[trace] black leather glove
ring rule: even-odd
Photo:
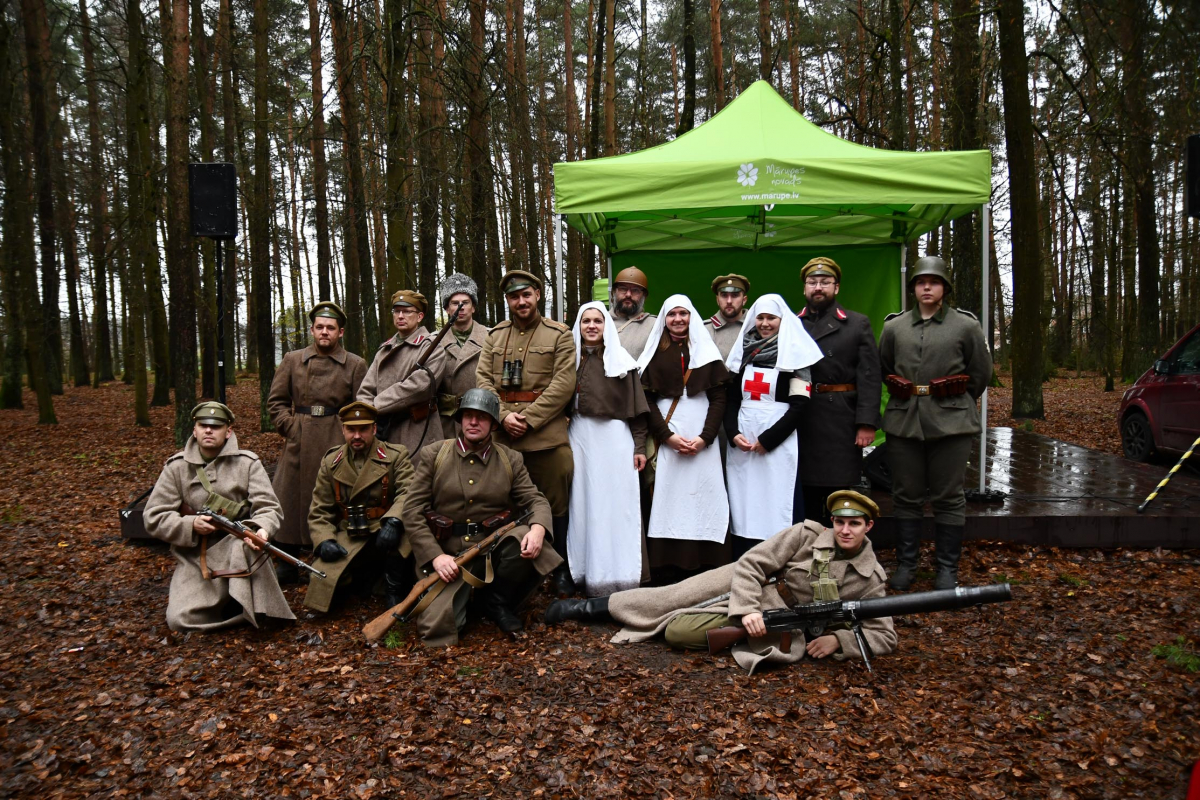
[[[335,541],[331,539],[322,542],[316,546],[314,552],[318,559],[328,562],[339,560],[347,555],[347,550]]]
[[[393,517],[385,517],[377,534],[375,543],[378,548],[386,552],[396,549],[399,544],[403,528],[401,519]]]

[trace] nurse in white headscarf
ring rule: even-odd
[[[727,538],[729,509],[719,450],[713,446],[724,414],[727,373],[720,354],[691,301],[681,293],[666,299],[638,363],[650,410],[650,430],[659,446],[647,540],[651,572],[656,582],[670,582],[696,571],[722,565],[732,560]]]
[[[615,323],[601,302],[589,302],[580,308],[573,330],[576,348],[577,389],[568,409],[571,416],[568,439],[576,462],[570,500],[570,528],[567,539],[568,562],[574,583],[589,596],[602,596],[638,586],[648,574],[642,555],[642,525],[638,473],[645,467],[648,408],[634,358],[621,346]]]
[[[736,558],[756,544],[803,519],[802,487],[797,477],[800,445],[796,431],[804,405],[811,395],[809,366],[822,359],[823,353],[779,294],[767,294],[757,299],[746,315],[740,337],[730,352],[725,365],[738,380],[729,384],[724,424],[729,443],[727,472],[734,554]]]

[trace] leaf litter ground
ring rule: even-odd
[[[313,618],[302,607],[303,588],[287,589],[297,623],[207,635],[171,634],[163,621],[173,560],[164,546],[125,543],[118,534],[117,511],[152,482],[169,453],[171,409],[153,409],[154,428],[133,427],[130,389],[114,384],[57,397],[58,427],[37,427],[33,410],[0,412],[0,549],[4,638],[0,646],[0,795],[60,797],[681,797],[1184,798],[1189,765],[1200,755],[1198,677],[1151,654],[1155,645],[1198,641],[1198,552],[1068,551],[971,542],[963,559],[963,584],[1012,581],[1015,601],[1001,606],[899,619],[900,651],[877,659],[873,676],[858,663],[819,662],[747,676],[725,655],[675,654],[661,645],[615,646],[610,625],[546,627],[539,620],[549,598],[542,594],[527,614],[528,634],[514,643],[481,623],[453,650],[426,651],[408,630],[395,648],[365,646],[358,630],[381,609],[377,599],[353,598],[327,616]],[[240,442],[270,461],[277,457],[280,439],[241,427]],[[257,387],[245,382],[232,391],[232,406],[242,421],[256,418]],[[1075,387],[1050,386],[1047,407]],[[932,589],[927,574],[913,588]]]

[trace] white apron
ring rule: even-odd
[[[765,454],[742,451],[730,440],[727,457],[727,475],[731,512],[731,530],[736,536],[762,541],[792,525],[793,497],[798,465],[798,436],[794,431],[776,449]],[[780,371],[749,365],[740,379],[742,383],[742,401],[738,416],[739,431],[750,443],[755,443],[761,434],[782,418],[788,409],[788,404],[775,401],[775,392],[780,379]]]
[[[572,451],[577,454],[570,498],[570,528],[567,539],[567,554],[573,581],[585,587],[588,597],[606,596],[615,592],[639,587],[641,577],[641,517],[638,473],[634,467],[634,444],[629,424],[623,420],[577,415],[570,420],[569,440]]]
[[[707,447],[695,456],[682,456],[663,443],[658,450],[654,494],[647,537],[724,543],[729,523],[729,508],[719,448],[715,446]],[[703,428],[709,406],[705,393],[690,398],[685,390],[668,424],[671,431],[690,438],[698,436]],[[663,397],[656,402],[665,418],[674,399]]]

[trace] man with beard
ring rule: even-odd
[[[614,279],[610,292],[611,315],[616,325],[619,340],[623,348],[635,359],[639,357],[645,346],[648,337],[653,327],[656,316],[645,312],[644,306],[648,296],[648,279],[644,272],[635,266],[630,266],[618,272]]]
[[[496,393],[501,403],[496,440],[521,454],[530,477],[549,504],[553,515],[553,545],[565,561],[570,490],[573,473],[573,460],[569,442],[566,409],[576,389],[575,345],[571,331],[565,324],[543,318],[539,311],[543,287],[540,279],[524,270],[512,270],[501,279],[500,286],[509,307],[510,319],[499,323],[489,333],[480,356],[476,378],[478,387]],[[574,594],[574,587],[565,564],[555,572],[556,591],[563,596]]]
[[[341,308],[333,302],[325,301],[316,305],[309,314],[313,344],[301,350],[286,353],[275,373],[267,400],[267,406],[273,426],[286,439],[272,482],[283,509],[283,522],[278,533],[278,547],[297,556],[302,547],[312,546],[307,526],[307,514],[321,459],[330,448],[342,442],[341,430],[336,417],[338,409],[352,401],[363,380],[367,367],[364,359],[345,350],[341,343],[347,318]],[[299,578],[297,567],[276,559],[276,572],[280,583],[296,583]]]
[[[208,400],[193,408],[194,431],[183,450],[168,459],[145,506],[144,517],[147,534],[170,544],[176,565],[170,586],[167,613],[168,628],[175,631],[214,630],[246,622],[258,627],[258,614],[285,620],[294,619],[272,568],[249,569],[263,554],[256,543],[220,533],[208,516],[197,513],[208,508],[253,529],[260,538],[270,540],[279,526],[282,513],[266,472],[256,453],[240,449],[233,431],[234,415],[226,405]]]
[[[718,302],[718,312],[704,322],[723,359],[728,357],[733,346],[740,336],[745,312],[745,306],[750,289],[750,282],[745,276],[733,274],[716,277],[710,286]]]
[[[806,518],[831,524],[825,501],[833,491],[858,486],[862,470],[862,448],[870,445],[880,424],[881,375],[879,355],[869,318],[862,314],[845,309],[836,300],[840,287],[841,268],[831,258],[818,257],[809,261],[800,271],[807,305],[798,315],[808,333],[821,349],[825,357],[811,366],[812,395],[802,415],[798,429],[801,442],[820,443],[821,458],[800,459],[799,473],[804,490]]]
[[[454,418],[462,395],[468,390],[475,387],[479,356],[488,332],[488,328],[473,319],[478,305],[478,291],[476,283],[468,276],[458,273],[452,273],[446,277],[441,286],[442,304],[448,320],[458,308],[458,316],[450,332],[442,341],[441,347],[445,354],[446,364],[438,395],[438,408],[444,432],[456,436],[458,432]]]
[[[552,523],[550,506],[531,480],[521,454],[493,440],[493,431],[499,431],[500,402],[493,392],[479,388],[466,391],[456,416],[462,431],[458,438],[425,447],[404,507],[404,524],[415,560],[425,576],[436,572],[445,587],[415,619],[422,639],[427,646],[456,645],[474,594],[482,606],[484,615],[506,633],[515,634],[524,628],[518,610],[544,576],[563,562],[554,549],[543,542]],[[454,560],[460,552],[527,511],[531,520],[508,531],[492,550],[461,567]]]
[[[382,571],[386,604],[389,608],[401,602],[411,586],[412,562],[401,555],[401,514],[413,472],[406,448],[376,439],[376,410],[367,403],[354,402],[339,410],[344,444],[330,449],[322,459],[307,519],[316,555],[327,578],[312,577],[305,599],[306,608],[328,612],[336,589],[352,583],[369,592]]]
[[[380,346],[357,393],[357,400],[374,406],[380,417],[380,438],[402,445],[416,459],[421,446],[444,439],[441,418],[437,412],[436,393],[444,372],[445,352],[439,348],[418,368],[417,363],[422,354],[434,344],[422,324],[427,308],[426,298],[420,293],[412,290],[398,290],[392,298],[393,320],[397,333]]]

